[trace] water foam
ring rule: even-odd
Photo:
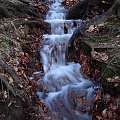
[[[46,91],[47,96],[44,100],[49,106],[51,110],[53,115],[55,116],[57,120],[91,120],[92,116],[87,112],[83,113],[82,110],[87,109],[88,111],[92,109],[93,104],[92,102],[94,98],[95,91],[93,88],[94,84],[90,81],[83,78],[80,72],[80,66],[78,63],[70,62],[66,62],[66,52],[68,45],[69,40],[73,33],[76,28],[80,26],[81,20],[65,20],[65,15],[66,11],[62,4],[61,5],[62,0],[55,0],[55,2],[48,6],[50,10],[49,10],[45,21],[51,24],[51,34],[44,34],[43,39],[41,51],[41,56],[43,64],[43,68],[45,73],[44,77],[39,80],[39,82],[44,84]],[[84,104],[82,103],[89,100],[89,104]],[[42,96],[42,92],[38,93],[39,96]],[[79,98],[78,102],[76,100]]]

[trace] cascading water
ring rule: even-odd
[[[65,20],[65,14],[66,10],[65,9],[61,4],[62,0],[54,0],[56,1],[49,6],[50,10],[49,10],[45,21],[51,24],[51,35],[47,34],[44,35],[41,52],[41,57],[43,62],[43,66],[44,72],[45,74],[43,78],[38,81],[43,84],[45,86],[46,90],[44,94],[46,94],[46,96],[44,100],[49,106],[52,112],[52,115],[58,120],[91,120],[92,116],[87,111],[91,111],[93,104],[92,102],[94,98],[95,91],[93,88],[93,84],[91,81],[84,79],[80,73],[80,66],[78,63],[70,62],[69,63],[65,61],[66,56],[66,52],[69,40],[72,35],[72,34],[76,28],[80,24],[80,20]],[[86,112],[81,111],[86,110]],[[39,96],[39,91],[38,94]]]

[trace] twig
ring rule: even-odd
[[[20,78],[17,74],[15,70],[4,61],[1,59],[0,60],[0,65],[4,72],[7,72],[13,79],[15,83],[16,84],[20,84],[18,85],[22,84],[22,80]]]
[[[101,75],[101,77],[102,77],[112,62],[114,60],[116,56],[114,56],[110,61],[107,66],[106,68]]]
[[[0,79],[6,86],[8,90],[12,92],[13,95],[16,96],[16,93],[14,89],[9,83],[8,81],[10,81],[2,75],[0,73]],[[3,85],[1,86],[3,87]],[[1,84],[2,84],[2,83],[1,82]],[[3,89],[4,88],[2,88],[2,89]]]

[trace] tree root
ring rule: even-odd
[[[38,12],[37,8],[36,8],[28,2],[24,0],[17,0],[14,2],[7,0],[6,1],[0,0],[0,18],[9,18],[23,16],[21,17],[34,16],[32,17],[43,19],[43,14],[39,12]]]
[[[70,44],[73,44],[75,39],[78,37],[79,37],[83,38],[85,30],[88,29],[90,25],[96,25],[102,23],[100,22],[104,22],[110,18],[111,16],[116,14],[117,13],[118,18],[120,14],[119,11],[120,11],[119,7],[120,9],[120,0],[116,0],[110,9],[102,14],[103,15],[97,15],[91,19],[89,20],[84,20],[79,28],[75,31],[70,39]]]
[[[11,91],[11,93],[15,96],[16,96],[16,92],[14,86],[11,86],[8,81],[10,81],[1,74],[0,75],[0,79],[6,86],[9,91]]]
[[[4,61],[1,59],[0,60],[0,65],[4,72],[7,72],[13,79],[16,85],[21,85],[22,84],[22,80],[20,78],[17,74],[15,70]]]

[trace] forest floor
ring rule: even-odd
[[[50,28],[49,24],[45,23],[43,18],[45,14],[48,10],[48,6],[46,4],[39,0],[0,0],[0,120],[41,120],[51,119],[49,117],[47,106],[43,103],[43,101],[37,98],[36,93],[38,89],[37,81],[30,81],[29,78],[37,71],[43,70],[42,69],[42,64],[40,60],[40,43],[42,39],[42,35],[48,32]]]
[[[92,24],[87,31],[86,29],[86,36],[85,40],[88,45],[92,48],[91,54],[92,58],[98,62],[98,66],[100,71],[100,75],[97,75],[97,68],[96,70],[96,74],[93,74],[99,76],[99,78],[101,78],[100,84],[102,85],[102,89],[97,97],[99,96],[97,103],[96,112],[97,112],[94,119],[103,119],[105,120],[110,119],[119,120],[120,108],[120,66],[120,23],[119,19],[115,16],[113,16],[105,22],[100,24],[96,26],[92,26]]]
[[[51,120],[49,108],[45,104],[45,103],[36,96],[36,91],[40,89],[44,89],[43,86],[38,86],[37,81],[45,73],[41,72],[35,72],[38,71],[42,71],[42,64],[39,53],[40,51],[40,44],[42,40],[42,35],[49,32],[50,28],[49,24],[44,22],[44,17],[47,11],[48,11],[48,7],[45,1],[35,0],[0,0],[0,120]],[[119,19],[115,16],[110,16],[112,17],[105,22],[98,25],[91,25],[85,32],[85,43],[92,48],[91,54],[91,58],[85,55],[80,53],[80,46],[75,46],[75,51],[70,53],[74,56],[74,61],[81,63],[82,69],[83,74],[98,82],[98,78],[102,78],[102,89],[96,95],[95,105],[93,113],[94,115],[94,120],[111,120],[109,119],[119,120],[120,108],[120,46],[120,23]],[[72,1],[66,0],[64,4],[69,8],[76,4],[76,1]],[[97,61],[97,64],[93,71],[90,72],[91,66],[90,59]],[[99,70],[95,68],[99,66]],[[34,80],[28,80],[34,78]],[[80,62],[83,60],[85,62]],[[71,60],[73,61],[73,57]]]
[[[96,95],[94,110],[92,111],[93,115],[93,120],[109,120],[111,119],[118,120],[120,119],[119,114],[120,116],[120,19],[116,16],[118,15],[114,15],[110,14],[112,15],[105,21],[100,21],[100,23],[93,22],[85,31],[81,36],[79,32],[78,38],[73,35],[73,37],[74,41],[70,47],[69,50],[69,55],[68,60],[77,62],[81,64],[81,70],[84,76],[84,77],[89,78],[101,86],[102,86],[98,93]],[[106,0],[104,1],[100,1],[99,5],[96,2],[95,6],[93,5],[91,10],[89,14],[84,20],[90,19],[94,17],[98,17],[100,12],[100,15],[107,11],[111,5],[113,1]],[[86,10],[87,12],[87,8],[82,8],[83,4],[87,4],[87,2],[82,4],[82,3],[72,4],[68,2],[69,0],[66,3],[70,8],[69,12],[67,16],[70,16],[67,18],[71,18],[73,19],[77,17],[77,19],[82,18],[85,14],[84,12],[80,14],[77,16],[73,15],[74,12],[79,10],[80,8],[84,11]],[[72,2],[77,2],[73,0]],[[93,3],[94,5],[94,0]]]

